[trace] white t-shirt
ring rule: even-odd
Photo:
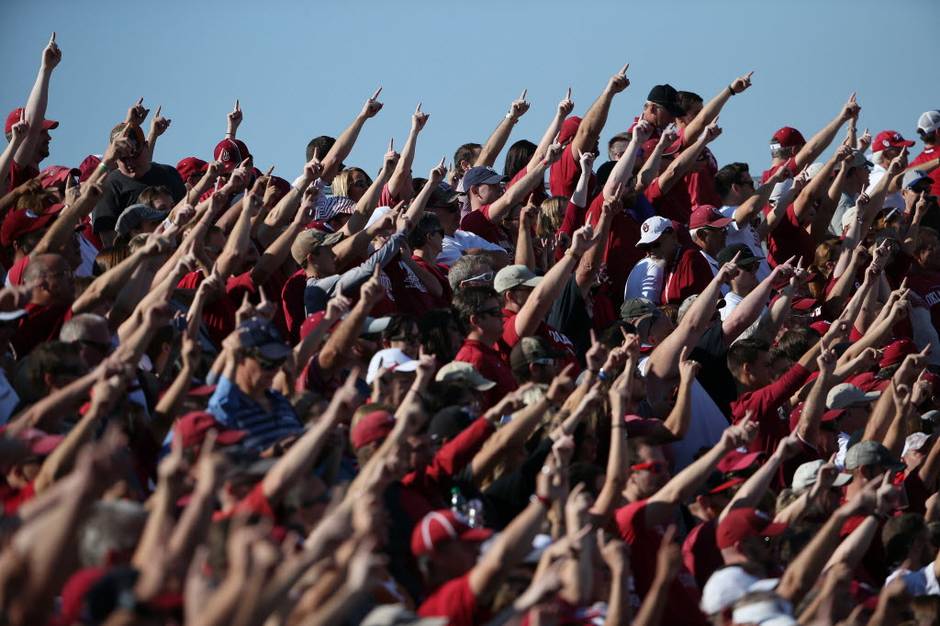
[[[934,562],[932,561],[920,569],[915,571],[911,571],[903,568],[894,571],[886,578],[885,585],[886,585],[896,578],[901,577],[905,583],[908,593],[914,596],[931,595],[940,595],[940,584],[937,579]]]
[[[490,251],[505,252],[504,248],[492,243],[477,235],[469,232],[458,229],[453,236],[444,235],[442,245],[442,251],[436,261],[448,267],[463,255],[464,251],[475,248]]]
[[[726,240],[726,246],[741,244],[747,245],[753,254],[762,259],[756,275],[759,282],[769,276],[771,269],[766,260],[766,254],[757,231],[750,222],[740,226],[733,220],[728,226]],[[723,215],[721,216],[733,219],[737,206],[726,205],[717,210]]]
[[[647,257],[640,260],[630,272],[625,285],[624,300],[643,297],[657,304],[660,304],[665,271],[664,262]]]
[[[887,170],[879,164],[874,164],[871,172],[869,176],[869,185],[865,192],[869,195],[871,195],[878,182],[887,174]],[[905,204],[902,196],[900,192],[893,192],[886,195],[883,205],[883,209],[895,208],[902,211],[904,210]]]
[[[698,381],[694,379],[691,391],[691,417],[687,433],[683,439],[671,444],[671,449],[675,465],[674,472],[680,471],[692,463],[695,459],[695,455],[702,447],[710,448],[717,444],[729,422],[711,397]],[[644,357],[639,364],[641,373],[645,376],[648,368],[649,357]]]

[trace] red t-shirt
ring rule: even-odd
[[[5,485],[0,486],[0,500],[3,504],[4,514],[8,516],[16,515],[20,506],[32,499],[35,496],[34,483],[30,482],[23,487],[18,489]]]
[[[384,271],[388,275],[398,312],[420,318],[430,310],[448,308],[452,297],[451,289],[446,277],[447,268],[436,264],[430,264],[420,257],[412,256],[413,262],[432,274],[442,289],[442,293],[440,297],[433,296],[421,280],[406,264],[399,255],[384,267]]]
[[[422,617],[447,617],[449,626],[473,626],[484,623],[491,617],[487,608],[477,604],[477,599],[469,585],[469,572],[461,577],[448,581],[431,593],[418,609],[418,615]]]
[[[915,166],[940,157],[940,148],[937,146],[925,146],[924,150],[911,161],[910,165]],[[937,167],[927,174],[933,180],[930,193],[935,196],[940,196],[940,167]]]
[[[19,320],[19,324],[16,332],[10,340],[12,346],[18,359],[21,359],[41,343],[56,340],[64,322],[69,320],[74,315],[70,306],[51,306],[28,303],[24,308],[28,314]]]
[[[626,211],[622,210],[614,213],[605,246],[602,266],[599,272],[599,279],[602,285],[608,285],[609,296],[618,309],[623,297],[625,285],[630,272],[636,263],[643,258],[644,252],[635,246],[641,235],[640,224]],[[599,222],[604,201],[603,196],[599,194],[590,204],[587,213],[587,220],[594,228]]]
[[[684,177],[683,182],[686,188],[692,206],[705,205],[705,204],[720,207],[723,203],[715,187],[714,179],[718,171],[717,161],[713,153],[706,147],[699,158],[705,161],[704,167],[691,172]]]
[[[10,164],[10,170],[8,180],[8,190],[11,190],[18,186],[39,175],[40,173],[39,169],[28,165],[22,165],[13,160]]]
[[[645,196],[655,208],[657,214],[685,225],[689,224],[692,202],[687,188],[681,181],[675,184],[666,192],[662,191],[657,177],[644,191]]]
[[[642,599],[649,591],[655,574],[658,550],[665,530],[664,526],[648,526],[645,517],[646,499],[626,505],[615,512],[616,523],[621,537],[630,547],[632,568],[634,573],[634,583],[636,587],[630,598],[635,613],[639,609]],[[700,600],[700,592],[691,573],[683,566],[670,587],[661,623],[688,626],[707,626],[708,622],[698,608]]]
[[[27,267],[28,267],[30,260],[30,256],[26,255],[15,261],[11,266],[6,277],[11,285],[19,285],[23,284],[23,276]]]
[[[285,322],[290,344],[296,344],[299,340],[299,332],[302,324],[305,319],[304,294],[307,282],[307,277],[303,269],[298,269],[285,281],[281,291],[281,311]]]
[[[813,237],[799,221],[795,213],[794,206],[792,202],[787,208],[784,216],[779,220],[777,225],[769,234],[767,239],[768,251],[768,262],[772,268],[784,262],[792,256],[802,256],[805,264],[815,258],[815,250],[816,246]],[[769,212],[769,206],[765,212]]]
[[[908,287],[923,299],[930,309],[931,317],[934,327],[940,330],[940,272],[931,272],[915,267],[908,276]]]
[[[549,188],[552,196],[564,196],[570,198],[574,192],[581,173],[580,163],[575,159],[572,153],[572,144],[570,143],[564,148],[559,160],[550,166],[549,179]],[[596,179],[593,172],[590,176],[588,188],[590,198],[596,186]]]
[[[470,363],[486,378],[496,383],[496,386],[484,393],[484,409],[493,405],[504,396],[519,387],[510,368],[495,349],[477,340],[466,339],[453,360]]]
[[[688,296],[701,293],[708,285],[715,276],[711,266],[698,248],[684,248],[679,251],[677,260],[664,278],[661,300],[661,304],[680,305]]]
[[[221,345],[222,341],[234,330],[236,321],[236,311],[241,302],[233,303],[228,293],[229,284],[227,280],[226,293],[205,304],[203,308],[203,322],[210,337],[217,346]],[[176,288],[196,290],[205,277],[201,269],[186,274],[179,282]]]
[[[544,180],[542,184],[538,184],[526,197],[523,203],[532,203],[538,205],[547,198],[545,191]],[[506,185],[506,190],[507,190],[520,181],[528,172],[527,167],[523,167],[514,175]]]
[[[460,223],[460,228],[465,231],[474,233],[494,244],[499,245],[505,249],[510,250],[514,249],[514,242],[509,241],[509,238],[503,230],[490,219],[489,209],[490,205],[484,205],[478,209],[473,210],[464,217]]]
[[[710,576],[718,569],[724,567],[724,561],[717,546],[716,533],[717,524],[715,519],[698,524],[690,531],[682,545],[683,565],[694,577],[699,588],[703,588]]]
[[[787,166],[792,174],[795,176],[798,172],[796,166],[795,156],[790,158],[784,163],[772,166],[763,172],[761,178],[761,182],[764,183],[782,166]]]
[[[539,337],[555,352],[563,356],[564,362],[558,370],[562,369],[570,363],[577,365],[577,359],[574,344],[566,335],[553,328],[545,322],[541,321],[531,336]],[[505,362],[509,362],[511,350],[521,340],[515,329],[515,320],[517,313],[503,308],[504,323],[502,335],[498,343],[499,350]]]
[[[258,515],[273,520],[277,519],[274,510],[270,502],[265,495],[262,481],[255,485],[247,495],[236,503],[229,511],[217,511],[212,515],[215,521],[239,515],[247,516]]]
[[[811,372],[797,362],[778,379],[765,387],[745,393],[731,403],[732,421],[736,423],[743,419],[748,411],[752,411],[752,420],[759,425],[758,435],[749,446],[750,451],[763,451],[770,455],[774,452],[780,440],[790,435],[789,420],[790,407],[788,401],[791,395],[805,383]]]

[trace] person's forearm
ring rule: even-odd
[[[664,577],[657,571],[656,575],[631,625],[632,626],[660,626],[663,613],[669,597],[669,591],[672,581]]]
[[[523,443],[532,433],[536,426],[549,408],[549,401],[543,397],[514,413],[509,423],[503,426],[487,439],[480,451],[473,458],[470,465],[474,482],[482,484],[502,459],[507,449],[515,449]]]
[[[87,184],[84,190],[74,205],[66,206],[56,219],[52,223],[46,232],[30,253],[31,257],[51,252],[59,255],[68,246],[75,235],[75,228],[83,218],[90,214],[100,197],[99,188]]]
[[[604,186],[603,192],[606,197],[612,197],[618,185],[622,185],[625,189],[630,178],[633,174],[637,153],[640,147],[638,140],[635,131],[624,153],[614,166]]]
[[[548,164],[544,159],[528,170],[526,174],[510,188],[505,191],[501,197],[489,206],[489,220],[494,223],[499,223],[502,219],[513,206],[523,203],[525,199],[537,185],[542,184],[544,180],[544,173]]]
[[[79,378],[60,389],[54,391],[43,397],[12,420],[5,431],[8,436],[15,436],[27,428],[34,428],[50,432],[58,432],[61,421],[75,412],[87,398],[90,390],[95,383],[96,377],[95,373],[91,372]]]
[[[482,556],[475,567],[469,572],[469,586],[476,596],[489,595],[507,571],[521,561],[531,549],[531,543],[546,517],[547,507],[540,501],[533,499],[506,527],[494,540],[491,546]]]
[[[696,141],[704,129],[716,119],[724,106],[732,96],[733,92],[730,90],[730,86],[724,86],[712,99],[708,101],[694,118],[685,126],[683,138],[685,144],[689,144]]]
[[[289,226],[267,247],[256,265],[251,271],[252,282],[256,285],[266,284],[269,278],[284,264],[288,257],[292,243],[302,229],[302,223],[294,219]]]
[[[161,476],[151,500],[151,506],[145,526],[131,560],[132,564],[138,568],[144,568],[147,563],[155,558],[154,553],[165,549],[165,542],[174,525],[173,512],[178,494],[166,477]]]
[[[188,363],[184,362],[180,370],[170,385],[160,397],[154,409],[153,415],[150,421],[150,428],[155,441],[163,441],[173,424],[183,399],[189,390],[192,379],[193,373]]]
[[[839,542],[839,534],[843,525],[849,516],[845,504],[832,514],[823,526],[813,537],[805,548],[799,552],[786,569],[776,589],[778,595],[796,605],[800,602],[817,579],[824,566]]]
[[[376,178],[369,187],[357,203],[354,211],[349,217],[341,232],[346,235],[350,235],[363,229],[376,207],[381,194],[381,190],[389,179],[391,172],[387,171],[387,168],[383,167]]]
[[[530,169],[542,161],[547,153],[548,149],[558,134],[565,119],[563,111],[559,107],[556,112],[538,144],[535,151],[527,164],[527,169]]]
[[[95,309],[102,301],[114,299],[119,291],[130,281],[131,276],[145,258],[139,248],[138,250],[94,280],[73,303],[71,308],[74,314],[78,314]]]
[[[570,203],[580,208],[586,208],[588,201],[588,196],[590,179],[592,172],[590,168],[586,169],[582,168],[580,175],[570,199]]]
[[[716,444],[700,457],[676,475],[653,496],[649,500],[671,504],[677,505],[690,499],[707,479],[711,472],[720,460],[729,449],[723,437],[720,442]]]
[[[24,116],[29,125],[29,131],[26,138],[14,153],[14,159],[16,163],[24,165],[31,164],[37,143],[42,133],[47,106],[49,85],[53,69],[42,63],[26,104]]]
[[[940,438],[934,438],[929,452],[925,460],[917,470],[919,477],[929,492],[935,492],[937,479],[940,474]]]
[[[492,167],[496,159],[508,140],[513,128],[518,120],[510,115],[508,113],[500,122],[493,132],[488,138],[474,164],[475,167],[480,166]]]
[[[860,565],[863,558],[867,552],[879,528],[878,518],[869,514],[855,530],[839,544],[826,564],[824,570],[828,569],[837,563],[844,563],[850,571],[854,571]]]
[[[208,535],[216,500],[213,485],[207,485],[197,482],[189,502],[184,509],[169,539],[168,548],[172,574],[183,577],[197,547],[205,541]]]
[[[23,142],[22,138],[18,140],[11,140],[0,155],[0,196],[6,195],[8,191],[8,184],[11,165],[13,163],[14,153]]]
[[[821,371],[812,386],[804,404],[796,431],[799,436],[803,441],[812,442],[817,440],[818,433],[820,426],[820,419],[826,410],[826,399],[830,389],[838,382],[837,378],[825,371]]]
[[[571,145],[573,150],[577,150],[582,153],[589,150],[593,150],[608,119],[609,111],[615,92],[611,91],[610,85],[607,85],[585,114],[579,127],[576,135]]]
[[[626,481],[626,473],[624,469],[626,464],[627,434],[623,418],[625,411],[619,400],[611,402],[611,438],[604,484],[591,509],[591,513],[597,526],[602,527],[618,504],[619,498]]]
[[[414,158],[417,139],[420,131],[412,127],[401,151],[399,159],[394,170],[388,179],[387,186],[390,196],[399,201],[407,201],[411,199],[413,194],[413,181],[411,172]]]
[[[857,255],[853,255],[853,259],[841,274],[833,274],[837,277],[835,283],[829,293],[825,295],[826,302],[831,302],[838,308],[849,294],[854,292],[856,278],[857,278],[859,266]],[[836,270],[840,269],[837,266]]]
[[[544,319],[561,292],[571,273],[575,268],[580,260],[570,248],[559,262],[553,266],[533,290],[515,318],[515,329],[518,337],[530,336]]]
[[[881,442],[884,438],[890,425],[893,414],[894,404],[893,398],[894,396],[892,387],[890,384],[876,401],[870,413],[863,435],[862,440],[870,440]]]
[[[56,481],[69,472],[81,448],[89,441],[103,416],[100,410],[100,403],[93,403],[90,408],[53,451],[43,462],[40,470],[33,483],[34,490],[36,494],[42,493]]]
[[[841,113],[835,117],[824,127],[813,136],[799,151],[794,157],[797,171],[801,170],[807,165],[815,161],[819,156],[832,142],[845,120]]]
[[[279,228],[293,218],[300,206],[303,194],[310,183],[305,179],[298,187],[292,186],[288,193],[283,196],[274,207],[266,216],[263,223],[270,228]]]
[[[582,296],[587,299],[599,271],[604,262],[604,258],[607,248],[607,243],[613,217],[612,211],[605,214],[603,210],[595,228],[598,243],[590,248],[584,255],[578,264],[575,273],[575,279]]]
[[[692,384],[694,379],[681,380],[678,389],[675,404],[664,422],[664,426],[679,439],[684,439],[689,427],[691,420],[691,410],[692,406],[691,397]]]
[[[339,367],[343,361],[346,354],[348,354],[360,333],[364,322],[372,306],[360,300],[331,334],[317,357],[320,369],[327,375]]]
[[[523,265],[529,268],[536,268],[537,266],[532,233],[528,225],[524,223],[519,223],[518,230],[514,261],[516,265]]]
[[[774,282],[778,275],[775,271],[770,273],[761,283],[742,299],[722,324],[726,344],[729,345],[758,319],[764,309],[772,291]]]
[[[726,515],[736,508],[749,507],[755,507],[767,493],[770,483],[777,474],[777,471],[784,459],[778,449],[770,456],[766,462],[743,483],[726,506],[721,512],[719,520],[723,519]]]
[[[835,163],[835,156],[826,161],[820,171],[815,174],[806,186],[802,189],[794,202],[793,206],[795,215],[800,218],[805,214],[810,207],[816,203],[817,199],[821,197]]]
[[[658,178],[660,190],[664,194],[668,192],[673,186],[684,178],[691,170],[696,161],[706,146],[705,135],[702,135],[697,141],[681,152]]]
[[[359,113],[350,124],[337,139],[325,157],[322,158],[323,169],[320,179],[329,184],[338,173],[340,166],[350,153],[367,118],[363,113]]]
[[[288,450],[265,475],[262,481],[262,488],[267,499],[271,502],[278,502],[286,491],[311,468],[328,440],[331,431],[344,412],[335,394],[329,406],[316,423],[305,432]]]
[[[751,221],[767,204],[774,187],[777,183],[773,178],[759,187],[755,192],[736,208],[733,217],[736,225],[743,226]]]
[[[894,415],[883,441],[884,446],[895,458],[899,458],[903,449],[906,438],[908,434],[906,422],[909,413],[910,405],[900,407],[895,403]]]
[[[770,233],[774,231],[784,218],[794,193],[792,186],[780,196],[774,204],[770,212],[766,214],[765,220],[761,222],[757,229],[759,237],[762,241],[766,240]]]

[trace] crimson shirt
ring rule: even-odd
[[[307,277],[303,269],[298,269],[285,281],[281,290],[281,312],[284,319],[290,343],[294,346],[299,340],[300,328],[306,317],[304,303],[304,292],[307,282]]]
[[[462,576],[444,583],[427,598],[418,609],[418,615],[422,617],[433,617],[438,616],[447,617],[449,626],[472,626],[485,623],[491,617],[487,607],[477,604],[477,599],[469,585],[469,572]]]
[[[642,598],[649,592],[656,571],[657,555],[665,529],[663,525],[647,526],[645,510],[648,504],[647,499],[628,504],[615,512],[615,519],[620,536],[630,546],[632,566],[636,588],[630,599],[635,613],[639,609]],[[700,600],[700,592],[691,573],[683,566],[669,588],[661,623],[688,626],[708,626],[707,620],[698,608]]]
[[[442,295],[438,297],[432,295],[422,281],[407,265],[398,254],[383,270],[389,279],[394,302],[399,313],[420,318],[429,311],[449,307],[452,296],[451,289],[446,277],[446,268],[437,264],[431,265],[421,258],[416,256],[411,256],[414,262],[433,275],[442,288]]]
[[[39,344],[57,339],[63,323],[73,316],[71,306],[53,305],[38,305],[29,302],[24,308],[27,314],[19,320],[17,331],[9,341],[18,359],[21,359]]]
[[[923,299],[930,310],[932,322],[935,328],[940,329],[940,272],[933,272],[920,269],[915,267],[912,272],[908,275],[908,287],[911,289]]]
[[[4,514],[8,516],[15,516],[21,506],[35,497],[34,482],[30,482],[18,490],[5,484],[0,487],[0,502],[2,502]]]
[[[658,177],[644,190],[644,195],[654,206],[657,214],[679,223],[687,225],[690,219],[692,202],[687,187],[680,182],[674,185],[667,191],[663,192],[659,184]]]
[[[736,423],[743,419],[748,411],[752,411],[752,420],[758,424],[758,435],[749,446],[750,451],[763,451],[770,455],[774,452],[779,441],[790,434],[788,401],[791,395],[804,384],[810,375],[810,371],[798,363],[793,366],[778,379],[766,386],[756,390],[747,392],[731,403],[732,421]]]
[[[484,409],[491,407],[504,396],[518,387],[510,368],[495,349],[477,340],[467,338],[453,360],[467,362],[473,365],[478,372],[486,378],[496,383],[496,386],[484,393]]]
[[[769,234],[767,239],[768,253],[768,262],[772,268],[782,263],[792,256],[803,257],[805,263],[815,258],[815,251],[816,245],[812,236],[803,225],[801,225],[795,213],[794,206],[792,202],[787,208],[785,214],[778,222],[776,226]],[[765,213],[769,212],[769,207]]]
[[[531,336],[539,337],[555,352],[561,355],[564,361],[559,370],[572,363],[578,365],[574,343],[564,334],[548,325],[545,321],[541,321]],[[503,308],[504,323],[502,336],[497,343],[499,350],[505,362],[508,362],[512,348],[519,343],[521,338],[516,331],[515,320],[517,313]]]
[[[716,534],[717,524],[716,520],[699,523],[691,530],[682,544],[683,565],[694,577],[698,586],[702,589],[710,576],[717,570],[724,567],[724,561],[717,544]]]
[[[911,161],[910,165],[915,166],[940,157],[940,147],[936,146],[925,146],[924,150]],[[940,167],[937,167],[927,174],[933,180],[931,188],[930,194],[936,196],[940,196]]]
[[[510,241],[503,229],[491,220],[489,210],[491,205],[487,204],[467,214],[460,222],[460,229],[473,233],[481,237],[494,244],[499,245],[508,251],[514,249],[514,242]]]
[[[574,157],[572,153],[572,142],[564,148],[559,160],[550,166],[549,179],[549,189],[552,196],[564,196],[570,198],[574,192],[581,173],[580,163]],[[596,183],[595,175],[591,173],[589,181],[589,196],[593,193]]]
[[[617,310],[623,297],[624,289],[629,274],[635,264],[644,257],[644,252],[635,246],[641,235],[640,224],[626,209],[614,213],[605,245],[599,277],[602,284],[607,284],[610,298]],[[599,222],[604,201],[601,193],[591,201],[587,214],[587,221],[595,228]]]
[[[678,306],[687,298],[692,295],[701,293],[714,278],[714,273],[710,265],[698,248],[680,248],[677,254],[677,260],[667,272],[664,278],[661,299],[661,303]]]

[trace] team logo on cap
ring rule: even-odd
[[[220,157],[222,162],[232,161],[233,159],[231,150],[227,149],[224,149],[221,154]]]
[[[883,141],[882,139],[882,144],[885,148],[886,147],[890,146],[890,142],[888,140],[884,139]]]
[[[644,233],[649,231],[650,227],[648,223],[643,223],[641,227],[641,228]]]

